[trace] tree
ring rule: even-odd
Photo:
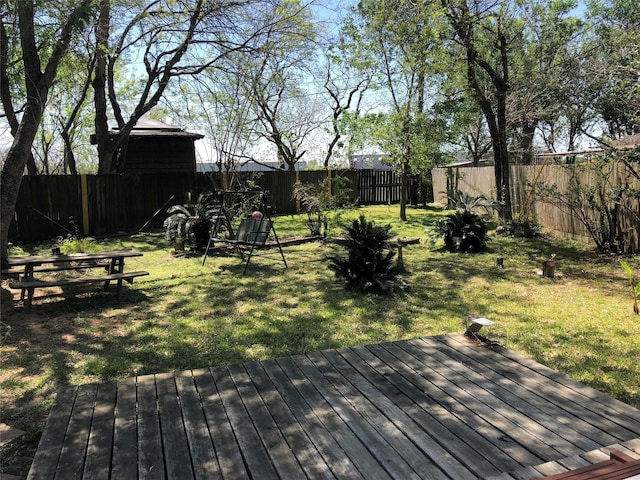
[[[24,76],[24,91],[26,96],[19,123],[14,135],[13,141],[4,161],[0,178],[0,215],[0,254],[3,269],[6,265],[9,226],[12,219],[24,170],[31,153],[31,149],[38,130],[51,86],[55,80],[58,68],[75,34],[84,28],[92,15],[92,0],[73,1],[59,10],[49,10],[50,3],[42,6],[34,1],[20,1],[6,16],[0,14],[0,29],[3,44],[0,48],[2,54],[0,78],[5,79],[9,76],[8,72],[9,62],[5,55],[9,50],[3,43],[11,36],[7,30],[16,28],[19,36],[21,56],[18,60]],[[49,36],[39,37],[40,32],[58,12],[61,17],[58,29]],[[8,105],[3,94],[3,105],[6,111]],[[11,24],[6,20],[17,20]]]
[[[595,26],[596,39],[588,45],[599,60],[599,68],[593,72],[600,81],[600,93],[595,106],[605,124],[609,137],[614,139],[640,132],[640,84],[637,79],[640,68],[640,4],[633,0],[589,0],[588,5],[588,13]]]
[[[584,92],[579,66],[581,42],[585,29],[584,22],[570,13],[576,5],[575,0],[555,0],[551,2],[532,0],[522,4],[517,13],[521,23],[519,41],[514,41],[511,50],[511,87],[508,99],[508,122],[510,126],[511,150],[524,165],[533,163],[535,136],[543,126],[555,133],[547,140],[554,140],[548,144],[554,149],[557,140],[566,140],[565,149],[573,150],[579,132],[578,127],[588,121],[589,103],[582,102],[576,97]]]
[[[430,3],[417,3],[400,0],[389,1],[373,0],[362,0],[356,8],[358,16],[346,30],[359,53],[369,56],[370,62],[376,62],[377,84],[389,94],[391,108],[383,122],[377,122],[378,128],[373,131],[378,144],[399,168],[402,180],[400,211],[400,218],[406,221],[406,207],[409,176],[414,169],[435,165],[434,154],[440,145],[437,125],[440,119],[433,107],[436,103],[435,92],[438,79],[435,66],[440,58],[438,37],[439,33],[438,12]]]
[[[320,129],[322,122],[320,113],[322,106],[317,96],[309,93],[303,86],[312,82],[310,63],[316,53],[316,33],[307,3],[291,0],[278,5],[256,21],[273,25],[266,33],[266,39],[259,52],[234,57],[238,62],[235,67],[240,74],[240,85],[252,108],[255,124],[255,134],[275,147],[279,164],[281,169],[294,170],[296,164],[306,153],[305,145],[314,132]]]
[[[482,0],[440,0],[453,30],[454,38],[464,52],[468,87],[475,95],[476,100],[486,120],[492,142],[497,198],[502,202],[501,217],[507,221],[512,220],[512,207],[510,187],[507,112],[507,99],[510,88],[510,70],[511,64],[509,56],[511,45],[517,38],[518,31],[512,31],[515,21],[510,12],[504,9],[498,1],[486,2]]]
[[[254,111],[255,117],[260,128],[257,134],[275,146],[279,163],[281,169],[295,170],[295,164],[307,153],[304,148],[305,142],[313,132],[321,127],[320,106],[316,98],[307,96],[299,86],[303,80],[287,61],[282,62],[282,58],[271,57],[264,60],[258,69],[251,72],[250,77],[250,83],[245,84],[249,89],[244,93],[250,96]]]
[[[173,76],[178,75],[180,62],[190,46],[195,40],[198,28],[206,16],[211,13],[209,4],[205,5],[204,0],[199,0],[187,11],[178,3],[155,0],[144,6],[141,11],[134,12],[114,42],[110,42],[113,17],[111,0],[100,0],[98,21],[95,30],[96,53],[93,82],[95,114],[95,137],[98,149],[99,163],[98,173],[112,173],[125,154],[129,135],[140,117],[151,110],[159,101]],[[127,120],[120,104],[115,79],[119,63],[131,47],[141,48],[140,43],[144,45],[143,59],[146,77],[137,102]],[[120,129],[116,135],[110,135],[108,123],[109,105]],[[118,10],[125,15],[133,13],[123,7]],[[196,70],[203,68],[199,65]]]
[[[129,135],[139,118],[158,104],[172,81],[179,77],[194,77],[209,69],[214,70],[222,66],[222,59],[243,53],[253,55],[271,48],[272,34],[288,27],[287,20],[271,12],[282,9],[282,5],[297,5],[297,1],[272,2],[268,0],[239,0],[231,2],[214,2],[203,0],[192,2],[165,0],[155,0],[132,6],[118,5],[112,9],[112,0],[100,0],[100,12],[95,30],[96,60],[93,83],[95,111],[95,137],[99,155],[99,173],[112,173],[126,154]],[[133,70],[137,93],[127,102],[128,91],[117,84],[117,75],[126,69],[127,60],[135,55],[140,56],[144,70]],[[112,116],[115,120],[118,130],[110,133],[107,121]]]
[[[373,73],[370,62],[366,58],[362,58],[357,49],[353,50],[353,44],[346,43],[343,38],[337,40],[336,45],[329,44],[326,48],[324,72],[320,73],[324,78],[324,89],[330,99],[329,106],[331,111],[330,124],[330,137],[323,164],[327,168],[336,149],[344,145],[342,138],[349,135],[342,127],[346,124],[340,120],[352,109],[358,116],[363,97],[371,84]]]

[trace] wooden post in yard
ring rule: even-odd
[[[296,186],[300,184],[300,177],[299,170],[295,170],[295,180]],[[296,197],[296,212],[300,212],[301,204],[300,199],[297,195]]]

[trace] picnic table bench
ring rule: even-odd
[[[9,288],[22,290],[20,300],[24,302],[25,311],[30,311],[35,288],[77,285],[91,283],[103,283],[105,291],[109,288],[110,282],[115,281],[117,285],[117,297],[119,298],[124,280],[131,284],[134,278],[150,274],[145,271],[133,271],[125,272],[124,267],[126,258],[139,257],[144,254],[133,250],[118,250],[93,253],[84,253],[64,255],[60,254],[41,256],[12,256],[7,258],[8,269],[3,270],[2,274],[18,276],[19,278],[9,281]],[[102,274],[83,275],[71,278],[34,278],[35,273],[52,273],[66,271],[75,271],[84,272],[88,269],[95,269],[102,268],[107,272]]]

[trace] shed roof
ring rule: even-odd
[[[130,134],[130,137],[187,137],[195,139],[205,138],[203,134],[188,132],[180,128],[152,119],[145,115],[139,119]],[[109,135],[117,135],[120,129],[117,126],[109,131]]]

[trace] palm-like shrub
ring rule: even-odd
[[[449,204],[455,208],[455,212],[436,222],[433,228],[435,234],[434,241],[443,238],[447,250],[453,252],[465,252],[470,253],[484,250],[489,239],[487,222],[484,216],[477,211],[482,210],[487,214],[493,209],[497,208],[497,204],[483,196],[473,197],[461,191],[457,191],[456,194],[448,197]]]
[[[434,229],[437,236],[444,239],[445,247],[448,251],[455,252],[465,252],[470,253],[484,250],[489,239],[488,234],[487,222],[480,214],[469,211],[457,211],[435,222]]]
[[[390,248],[389,242],[393,235],[390,231],[391,225],[381,226],[372,221],[367,221],[363,215],[353,222],[351,226],[344,225],[343,227],[349,235],[345,244],[348,254],[346,258],[338,256],[332,256],[328,258],[330,262],[329,267],[338,277],[344,278],[347,282],[347,287],[354,290],[375,293],[392,293],[399,269],[393,265],[392,260],[395,254]]]

